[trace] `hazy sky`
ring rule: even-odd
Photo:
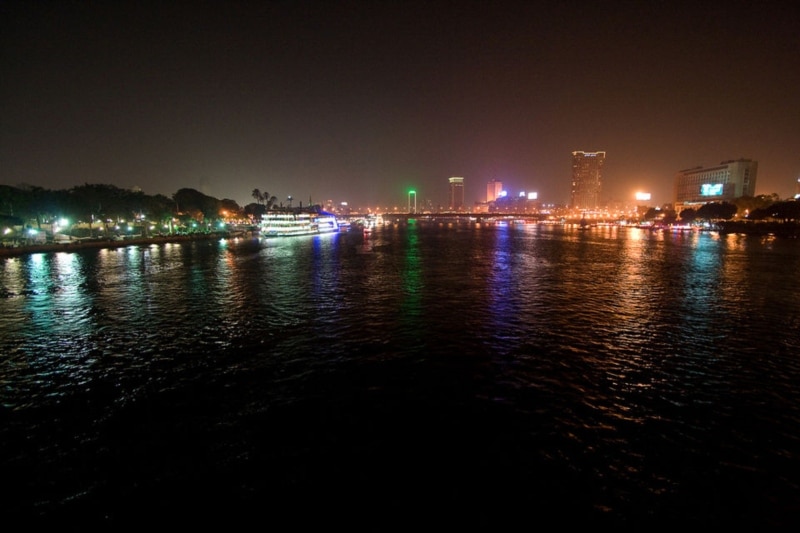
[[[502,179],[510,194],[536,190],[543,202],[568,203],[572,150],[606,151],[605,194],[608,200],[630,202],[636,189],[653,193],[652,204],[670,203],[676,171],[742,157],[759,161],[756,193],[791,196],[800,173],[800,11],[787,2],[536,2],[261,1],[257,2],[42,2],[6,0],[0,4],[0,184],[64,189],[87,183],[103,183],[169,195],[184,187],[247,204],[255,187],[283,200],[348,202],[352,205],[406,205],[408,187],[416,188],[419,202],[447,203],[448,177],[464,176],[466,202],[483,201],[489,179]]]

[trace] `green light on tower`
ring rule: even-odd
[[[408,213],[412,214],[416,214],[417,204],[417,198],[416,191],[412,189],[408,193]],[[411,201],[413,196],[413,202]]]

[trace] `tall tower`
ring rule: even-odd
[[[449,182],[450,210],[455,211],[461,211],[464,207],[464,177],[450,177]]]
[[[488,203],[492,202],[496,200],[500,194],[502,190],[502,182],[495,179],[493,179],[487,183],[486,202]]]
[[[412,214],[416,214],[417,210],[417,194],[415,190],[409,190],[408,195],[408,213]]]
[[[599,201],[602,184],[602,169],[606,155],[606,151],[593,152],[573,151],[571,201],[570,205],[573,209],[592,210],[599,208]]]

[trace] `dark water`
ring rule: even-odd
[[[3,516],[35,523],[94,525],[202,525],[256,522],[259,528],[295,529],[310,524],[376,530],[436,527],[479,529],[538,529],[591,524],[633,529],[708,526],[741,529],[793,529],[800,522],[800,241],[705,233],[657,233],[611,227],[438,225],[379,226],[364,243],[351,233],[277,240],[215,241],[26,256],[0,262],[0,371]]]

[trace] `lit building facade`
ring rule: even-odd
[[[453,211],[461,211],[464,207],[464,177],[451,177],[449,180],[449,195],[450,201],[449,208]]]
[[[493,179],[487,183],[486,201],[487,203],[495,201],[500,195],[502,191],[502,182],[495,179]]]
[[[674,186],[674,197],[676,207],[688,204],[698,204],[716,201],[728,201],[744,196],[755,196],[755,190],[758,166],[757,161],[746,159],[723,161],[717,166],[709,168],[697,167],[679,171],[675,177]]]
[[[571,153],[573,158],[572,167],[571,208],[583,210],[596,210],[599,206],[600,196],[602,188],[602,170],[606,156],[606,151],[591,152],[575,151]]]

